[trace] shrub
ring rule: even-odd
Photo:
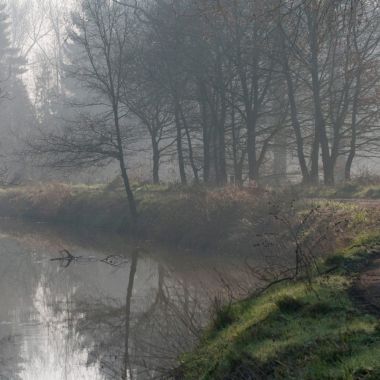
[[[278,300],[277,300],[276,304],[279,309],[282,313],[294,313],[299,311],[306,305],[301,300],[297,300],[297,299],[291,296],[284,296],[284,297]]]

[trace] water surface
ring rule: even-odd
[[[54,229],[44,224],[27,224],[3,218],[0,222],[0,279],[1,283],[0,302],[0,379],[54,380],[139,379],[149,379],[158,378],[172,368],[178,355],[192,347],[198,339],[202,327],[208,321],[210,306],[214,298],[224,292],[226,281],[234,282],[234,278],[242,278],[237,260],[225,258],[215,254],[163,248],[148,242],[129,241],[118,236],[104,235],[98,232]],[[58,252],[65,249],[78,259],[50,261],[67,255]]]

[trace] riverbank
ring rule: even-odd
[[[209,326],[196,350],[183,356],[180,367],[175,371],[174,378],[184,380],[241,379],[245,378],[274,379],[358,379],[374,380],[380,378],[380,325],[378,315],[371,314],[356,290],[358,278],[372,260],[380,251],[380,234],[362,237],[349,247],[326,259],[320,267],[321,274],[315,274],[310,282],[306,281],[286,282],[273,287],[262,294],[225,307],[215,317],[213,323]]]
[[[348,238],[349,232],[356,230],[356,226],[369,222],[370,217],[364,208],[338,202],[316,201],[303,202],[291,189],[283,189],[277,192],[258,189],[241,189],[233,187],[227,187],[220,189],[210,189],[202,187],[192,187],[135,185],[133,189],[136,195],[140,215],[138,229],[132,232],[136,237],[188,248],[203,250],[213,250],[248,255],[255,250],[265,234],[279,233],[288,227],[277,216],[287,219],[295,226],[302,222],[302,214],[318,207],[318,220],[313,220],[322,228],[327,228],[328,224],[349,220],[350,227],[346,228],[344,239]],[[113,185],[102,185],[92,186],[49,183],[0,189],[0,215],[66,225],[73,227],[85,227],[126,234],[131,233],[128,208],[124,192],[121,188]]]
[[[268,198],[263,194],[264,207],[260,207],[257,197],[250,193],[233,188],[218,190],[210,190],[202,188],[184,188],[173,186],[133,185],[139,211],[139,222],[137,230],[132,230],[125,193],[121,187],[110,185],[87,186],[83,185],[70,185],[58,183],[49,183],[2,189],[0,193],[0,215],[73,226],[84,226],[90,228],[135,235],[140,238],[148,239],[196,249],[219,249],[229,243],[244,226],[243,219],[253,219],[252,211],[258,218],[263,212]]]

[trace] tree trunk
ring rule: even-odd
[[[250,125],[248,129],[247,149],[248,153],[248,161],[249,179],[257,181],[259,178],[259,173],[257,160],[256,153],[256,136],[255,129],[256,127],[255,122],[251,121]]]
[[[227,183],[227,171],[226,167],[225,138],[225,133],[224,124],[219,126],[218,131],[218,148],[219,170],[219,185],[223,185]]]
[[[131,307],[133,291],[135,276],[136,276],[138,259],[138,252],[133,252],[131,265],[128,282],[126,298],[125,311],[125,326],[124,349],[124,360],[123,367],[122,380],[133,380],[133,376],[130,357],[129,350],[130,327]]]
[[[223,161],[226,159],[220,156],[225,153],[221,151],[220,134],[220,126],[225,123],[222,115],[219,115],[219,109],[215,103],[210,103],[210,107],[212,122],[212,129],[210,135],[211,138],[210,143],[210,148],[211,152],[210,156],[212,159],[212,164],[211,166],[214,182],[219,185],[223,184],[223,178],[226,179],[225,166],[223,166]]]
[[[297,151],[297,155],[302,175],[302,183],[310,183],[310,176],[305,157],[304,150],[304,143],[302,135],[301,127],[300,123],[298,119],[297,107],[295,97],[295,93],[293,83],[289,69],[287,58],[284,58],[284,62],[283,67],[286,78],[288,93],[288,97],[290,108],[291,117],[293,129],[295,134]]]
[[[120,162],[120,166],[124,187],[127,195],[130,213],[131,213],[132,221],[133,225],[137,225],[136,224],[138,220],[138,216],[137,207],[132,189],[131,189],[129,180],[125,164],[124,158],[122,157],[119,162]]]
[[[216,185],[217,184],[219,184],[220,180],[219,160],[218,139],[218,133],[217,128],[215,125],[212,132],[212,151],[213,163],[212,161],[213,167],[213,171]]]
[[[216,164],[218,168],[217,171],[218,172],[217,181],[218,185],[223,185],[227,183],[227,178],[225,137],[225,127],[227,111],[227,90],[225,84],[225,78],[223,60],[218,49],[216,70],[218,82],[219,107],[214,109],[217,113],[219,110],[219,117],[215,117],[216,136],[215,143],[215,148],[217,152],[217,160]]]
[[[238,154],[238,133],[236,123],[235,110],[233,106],[231,109],[231,123],[232,143],[233,165],[234,170],[235,182],[238,186],[242,186],[243,182],[242,175],[242,166],[239,161]]]
[[[181,182],[182,185],[187,185],[187,179],[186,175],[184,158],[183,154],[182,137],[182,129],[180,119],[180,110],[179,108],[180,106],[177,99],[174,99],[175,105],[174,103],[175,123],[177,135],[176,144],[177,142],[177,150],[178,160],[179,170]]]
[[[124,149],[122,143],[120,127],[119,122],[119,117],[117,104],[113,106],[115,129],[116,129],[118,153],[119,157],[118,156],[120,168],[124,186],[127,196],[130,213],[133,226],[134,227],[136,226],[138,218],[138,214],[137,207],[133,192],[131,188],[126,166],[124,154]]]
[[[190,165],[192,169],[194,177],[196,183],[199,183],[199,180],[198,169],[195,164],[193,150],[191,138],[189,129],[182,107],[180,107],[180,112],[182,121],[184,126],[188,144]]]
[[[313,179],[316,179],[316,167],[318,166],[319,144],[321,147],[324,178],[325,185],[333,185],[334,181],[334,168],[331,159],[328,138],[326,132],[326,124],[323,114],[321,98],[321,90],[319,74],[319,70],[318,55],[319,51],[318,40],[318,24],[316,18],[315,11],[313,7],[307,9],[306,13],[308,21],[309,42],[311,51],[310,64],[311,73],[315,120],[315,140],[313,148],[312,175]]]
[[[311,158],[311,166],[309,180],[310,183],[315,185],[319,183],[319,152],[320,144],[319,131],[317,127],[315,125],[314,130],[314,134],[312,147]]]
[[[210,181],[210,137],[209,139],[210,133],[208,129],[204,124],[203,129],[203,179],[205,183],[209,183]]]
[[[199,84],[199,104],[201,112],[202,127],[203,143],[203,181],[208,184],[210,180],[210,128],[208,115],[207,110],[207,99],[206,101],[207,94],[203,84]]]
[[[351,170],[354,159],[356,155],[357,131],[357,117],[359,105],[359,101],[361,82],[361,76],[360,71],[357,75],[355,92],[353,102],[352,114],[351,119],[351,134],[350,149],[345,166],[345,180],[347,181],[351,180]]]
[[[155,184],[159,184],[160,180],[159,176],[160,158],[160,153],[159,148],[154,136],[152,136],[152,147],[153,157],[152,155],[153,163],[153,167],[152,171],[153,177],[153,183]]]

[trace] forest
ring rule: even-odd
[[[2,61],[11,68],[13,82],[3,88],[3,97],[17,97],[17,107],[24,109],[9,124],[12,138],[22,135],[15,143],[23,158],[40,166],[58,169],[76,169],[104,167],[115,161],[130,200],[132,214],[135,207],[130,181],[138,178],[155,183],[160,183],[160,172],[164,171],[169,180],[187,184],[200,182],[213,185],[259,183],[277,184],[295,182],[332,185],[336,182],[349,181],[356,169],[374,171],[377,165],[379,136],[378,110],[379,76],[378,69],[379,11],[377,2],[348,0],[339,2],[313,1],[142,1],[126,3],[115,1],[80,1],[58,6],[52,2],[41,0],[27,6],[16,1],[11,1],[12,15],[24,21],[14,26],[11,39],[6,8],[2,12]],[[4,163],[4,181],[34,179],[30,171],[9,175]],[[35,62],[30,70],[29,54]],[[32,88],[28,93],[25,82]],[[140,170],[144,160],[149,162]]]

